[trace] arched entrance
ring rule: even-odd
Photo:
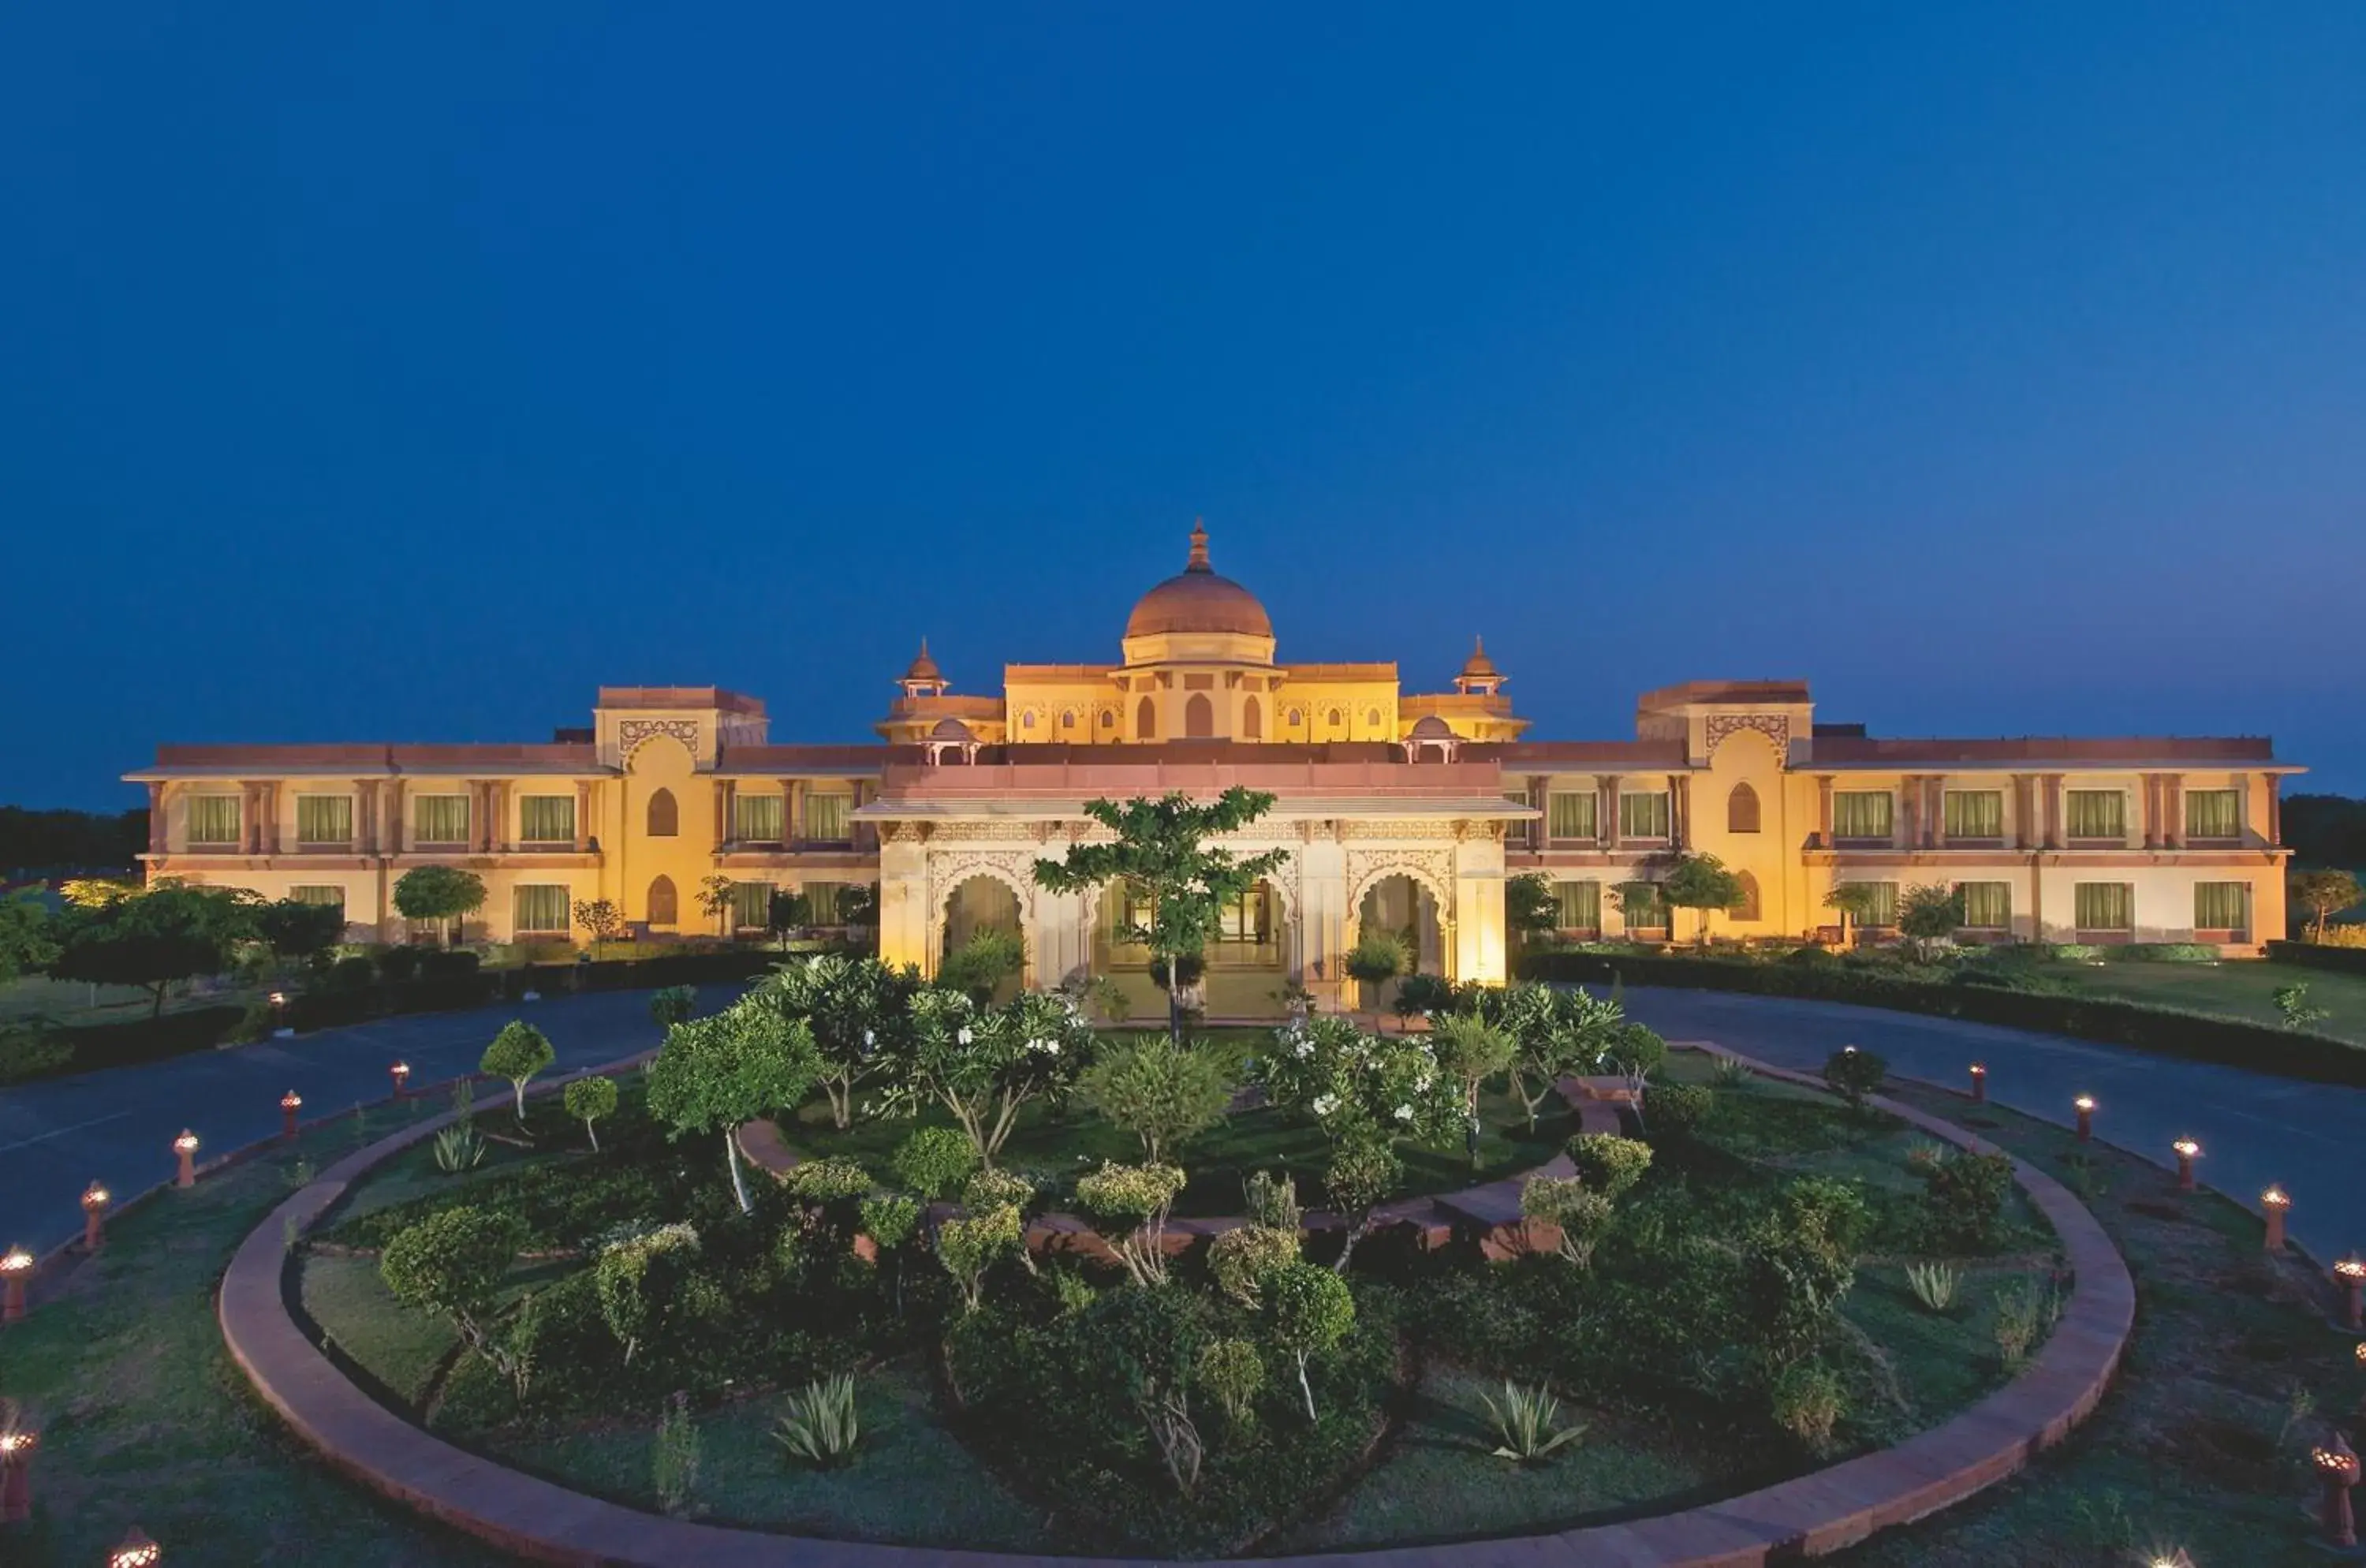
[[[1184,735],[1188,739],[1209,739],[1214,737],[1214,722],[1213,705],[1205,693],[1194,693],[1186,701]]]
[[[677,888],[670,876],[660,874],[650,883],[647,897],[647,923],[652,931],[675,930],[679,922],[679,903]]]
[[[1020,962],[997,979],[992,991],[997,1003],[1014,996],[1025,982],[1024,917],[1017,893],[996,876],[976,874],[957,885],[946,897],[942,916],[938,960],[939,978],[946,978],[945,961],[970,947],[974,939],[986,933],[1002,933],[1017,942]]]
[[[1288,909],[1280,894],[1269,882],[1262,881],[1221,910],[1214,932],[1204,953],[1200,995],[1207,1014],[1222,1018],[1255,1018],[1277,1014],[1291,959]],[[1121,884],[1102,888],[1090,910],[1091,930],[1090,975],[1112,978],[1125,996],[1132,1018],[1163,1019],[1167,1004],[1165,992],[1151,978],[1152,954],[1126,933],[1149,924],[1152,912]]]
[[[1394,934],[1403,942],[1412,973],[1443,975],[1446,971],[1443,930],[1436,894],[1413,875],[1400,873],[1380,876],[1368,887],[1358,906],[1358,939],[1378,931]],[[1363,985],[1360,1005],[1369,1009],[1383,1009],[1394,1003],[1398,982],[1392,981],[1381,986]]]

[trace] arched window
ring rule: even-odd
[[[647,832],[649,837],[673,837],[679,834],[679,808],[675,798],[669,789],[660,787],[648,799],[647,810]]]
[[[1261,739],[1261,711],[1258,700],[1253,695],[1245,699],[1243,714],[1242,734],[1245,739],[1253,740]]]
[[[1117,716],[1113,710],[1104,708],[1099,715],[1099,724],[1101,728],[1110,729],[1115,727]]]
[[[1020,723],[1022,729],[1032,731],[1036,725],[1036,714],[1031,709],[1022,713]]]
[[[1336,728],[1343,724],[1343,715],[1340,709],[1335,707],[1328,710],[1326,716],[1327,726]]]
[[[1137,710],[1137,738],[1144,739],[1155,739],[1156,734],[1156,710],[1153,697],[1146,695],[1142,698]]]
[[[1761,831],[1761,808],[1759,797],[1750,784],[1744,782],[1736,784],[1729,796],[1728,807],[1728,832],[1736,834],[1755,833]]]
[[[1752,873],[1745,871],[1737,874],[1741,896],[1739,900],[1729,911],[1729,919],[1738,921],[1757,921],[1762,919],[1760,888]]]
[[[648,892],[648,924],[653,928],[670,928],[677,925],[679,916],[677,890],[670,877],[662,874],[652,880]]]
[[[1197,739],[1212,738],[1214,734],[1213,705],[1206,694],[1194,694],[1188,698],[1185,714],[1185,737]]]
[[[1381,721],[1380,709],[1375,708],[1368,709],[1367,719],[1367,725],[1369,728],[1377,729],[1380,726]]]
[[[1301,710],[1293,708],[1289,710],[1287,719],[1288,725],[1293,728],[1301,726],[1305,720]]]

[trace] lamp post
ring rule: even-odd
[[[407,1062],[398,1061],[389,1066],[389,1073],[392,1082],[394,1098],[400,1100],[407,1097],[407,1085],[411,1070]]]
[[[2272,1185],[2262,1192],[2259,1200],[2265,1221],[2264,1248],[2270,1253],[2279,1253],[2285,1247],[2285,1225],[2286,1216],[2292,1205],[2292,1200],[2280,1187]]]
[[[2074,1109],[2076,1112],[2076,1134],[2079,1142],[2092,1141],[2093,1115],[2097,1103],[2092,1096],[2082,1094],[2074,1099]]]
[[[108,1568],[150,1568],[161,1562],[163,1551],[162,1546],[135,1525],[128,1532],[122,1541],[110,1553],[107,1560]]]
[[[14,1324],[26,1316],[26,1283],[35,1266],[34,1255],[20,1246],[10,1247],[5,1255],[0,1255],[0,1279],[5,1279],[5,1288],[0,1290],[0,1323]]]
[[[2349,1493],[2360,1478],[2360,1460],[2338,1431],[2327,1443],[2312,1449],[2312,1459],[2323,1485],[2321,1518],[2327,1544],[2339,1548],[2354,1547],[2359,1543]]]
[[[292,1141],[298,1136],[298,1112],[303,1103],[300,1096],[291,1089],[281,1098],[279,1104],[283,1113],[282,1138],[287,1141]]]
[[[1982,1063],[1975,1061],[1968,1068],[1971,1089],[1971,1099],[1976,1103],[1984,1103],[1987,1099],[1987,1083],[1988,1070]]]
[[[85,1252],[94,1254],[104,1246],[104,1217],[112,1197],[104,1186],[94,1179],[81,1198],[80,1202],[85,1217],[84,1242]]]
[[[2366,1331],[2366,1261],[2353,1254],[2336,1262],[2332,1270],[2337,1281],[2345,1290],[2344,1324],[2352,1332]]]
[[[192,1131],[185,1129],[173,1142],[172,1146],[177,1156],[178,1166],[175,1185],[182,1190],[195,1186],[194,1156],[201,1142]]]
[[[0,1524],[22,1523],[29,1518],[31,1508],[30,1461],[38,1438],[37,1434],[20,1427],[0,1432]]]
[[[2195,1191],[2194,1163],[2203,1151],[2197,1141],[2190,1137],[2182,1137],[2171,1145],[2178,1160],[2177,1169],[2179,1190],[2185,1192]]]

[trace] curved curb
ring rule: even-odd
[[[792,1537],[673,1520],[576,1493],[445,1443],[368,1397],[303,1336],[284,1298],[286,1224],[301,1235],[366,1170],[449,1123],[447,1111],[346,1156],[283,1203],[239,1246],[221,1283],[218,1312],[227,1347],[261,1397],[335,1468],[428,1516],[535,1562],[658,1568],[1150,1568],[1150,1560],[993,1553]],[[2020,1377],[1960,1415],[1900,1444],[1790,1481],[1677,1514],[1543,1535],[1268,1560],[1305,1568],[1504,1568],[1614,1563],[1624,1568],[1749,1568],[1839,1551],[1881,1529],[1942,1510],[2016,1472],[2092,1411],[2116,1371],[2135,1318],[2135,1285],[2124,1262],[2095,1218],[2060,1184],[2016,1158],[2015,1177],[2055,1229],[2074,1272],[2073,1292],[2052,1336]],[[1971,1133],[1878,1096],[1871,1102],[1932,1136],[1966,1148],[1980,1143]],[[1814,1080],[1751,1062],[1763,1076],[1795,1083]]]

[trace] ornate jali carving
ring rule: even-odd
[[[1779,758],[1788,760],[1789,720],[1786,715],[1759,713],[1736,715],[1711,715],[1706,721],[1706,746],[1711,757],[1724,739],[1743,730],[1754,730],[1763,735],[1774,745]]]
[[[641,744],[659,736],[670,737],[680,741],[696,757],[699,750],[698,726],[696,720],[686,718],[666,718],[646,719],[634,718],[620,720],[618,729],[619,750],[622,757],[628,760]]]

